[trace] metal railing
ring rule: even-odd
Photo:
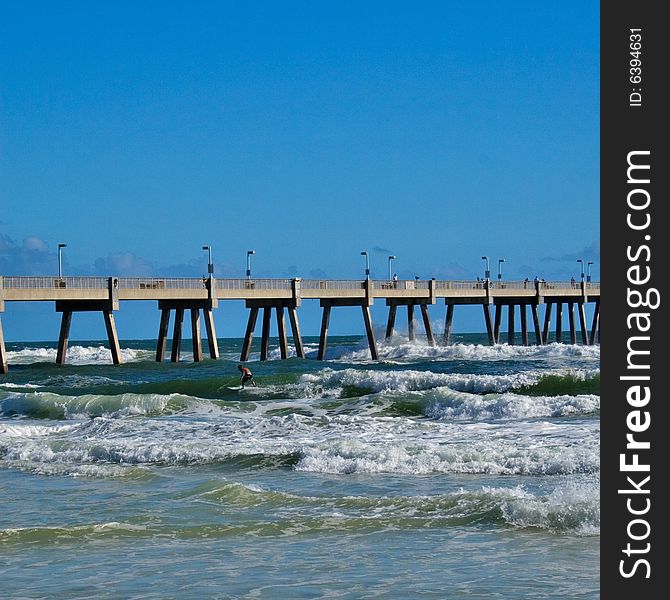
[[[4,289],[107,289],[110,278],[106,277],[4,276],[2,280]],[[119,277],[117,285],[121,289],[206,289],[208,278],[190,278]],[[271,289],[291,290],[294,279],[281,278],[279,279],[216,279],[216,288],[220,290]],[[301,289],[314,290],[356,290],[365,289],[366,280],[301,279],[300,284]],[[424,290],[430,288],[430,280],[401,280],[397,281],[377,280],[370,280],[371,288],[377,290]],[[486,289],[486,282],[482,280],[433,280],[434,290]],[[515,281],[492,281],[490,283],[490,290],[515,289],[535,290],[535,280]],[[541,280],[537,283],[540,290],[557,289],[568,289],[581,290],[582,281],[549,281]],[[584,282],[585,290],[600,290],[600,282]]]
[[[216,279],[216,288],[222,290],[263,289],[261,290],[277,289],[288,290],[292,289],[292,279]]]
[[[206,289],[207,278],[153,278],[149,277],[141,278],[135,278],[121,277],[119,280],[119,289],[137,289],[141,290],[148,289]]]
[[[301,289],[318,290],[340,290],[365,289],[365,281],[359,280],[335,280],[303,279],[301,282]]]
[[[106,289],[108,286],[109,278],[101,277],[69,277],[47,276],[3,276],[3,287],[6,289],[57,289],[61,288],[80,289]]]
[[[469,280],[435,280],[434,289],[438,290],[451,289],[485,289],[485,281]]]
[[[381,280],[376,280],[371,282],[373,289],[378,290],[425,290],[429,289],[430,285],[429,281],[425,280],[399,280],[395,281]]]

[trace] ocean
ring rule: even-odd
[[[372,361],[362,336],[330,337],[326,361],[315,360],[319,339],[305,337],[307,359],[280,360],[275,338],[269,361],[259,361],[257,341],[248,364],[258,385],[240,390],[237,366],[242,339],[220,339],[221,359],[194,363],[185,351],[179,364],[154,362],[155,341],[122,341],[123,365],[114,366],[103,342],[71,342],[66,366],[55,365],[55,343],[7,343],[10,373],[0,379],[0,596],[4,598],[277,598],[595,599],[599,597],[600,517],[599,481],[600,347],[552,343],[545,346],[487,345],[485,334],[454,335],[451,345],[434,347],[398,336],[379,346],[380,361]]]

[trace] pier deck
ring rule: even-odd
[[[435,343],[426,306],[443,300],[447,307],[443,341],[448,344],[455,305],[482,304],[490,344],[498,343],[502,308],[508,307],[508,343],[514,343],[514,309],[519,306],[523,344],[528,344],[526,309],[531,307],[537,343],[548,343],[552,306],[556,306],[556,341],[561,341],[563,303],[568,307],[571,342],[577,339],[573,307],[578,306],[582,343],[590,344],[599,339],[600,286],[599,282],[455,280],[414,280],[392,281],[383,280],[273,279],[226,279],[204,278],[0,276],[0,314],[9,302],[53,301],[62,316],[57,362],[64,364],[72,314],[81,311],[101,311],[104,317],[114,363],[121,361],[113,314],[124,301],[157,301],[161,312],[156,359],[163,361],[171,310],[175,311],[171,361],[178,361],[184,311],[190,310],[195,360],[202,359],[199,317],[201,309],[204,313],[211,358],[219,358],[212,313],[220,301],[244,300],[250,312],[241,358],[247,360],[259,310],[263,309],[261,360],[267,360],[271,310],[275,308],[282,359],[288,355],[284,309],[288,310],[297,354],[304,357],[296,310],[303,300],[318,300],[324,309],[318,357],[324,359],[330,310],[338,306],[361,306],[372,358],[378,357],[369,309],[375,300],[385,300],[389,309],[386,336],[392,335],[397,307],[407,306],[409,337],[414,340],[414,306],[420,307],[428,343]],[[587,332],[584,305],[590,302],[596,303],[591,329]],[[6,354],[0,321],[0,372],[7,372]],[[545,305],[544,328],[540,331],[538,305]],[[495,306],[495,325],[490,314],[490,305]]]

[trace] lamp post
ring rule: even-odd
[[[577,259],[577,263],[581,263],[581,280],[584,280],[585,275],[584,272],[584,260],[582,259]]]
[[[58,254],[58,276],[60,280],[62,277],[62,249],[68,245],[64,243],[59,243],[57,248]]]
[[[365,255],[365,265],[366,263],[365,273],[366,279],[369,279],[370,272],[369,265],[369,256],[367,251],[361,251],[361,255]]]
[[[589,261],[587,264],[587,282],[591,282],[591,266],[593,263],[593,261]]]
[[[247,258],[247,264],[246,275],[247,279],[251,279],[251,258],[250,260],[251,255],[255,254],[255,250],[248,250],[246,254]]]
[[[391,267],[392,260],[396,259],[396,256],[394,255],[389,255],[388,258],[389,278],[389,280],[392,280],[392,265]]]
[[[485,268],[485,279],[488,280],[490,279],[490,272],[489,257],[487,256],[482,256],[482,258],[485,262],[486,267]]]
[[[207,245],[208,246],[202,246],[202,249],[208,251],[208,272],[211,276],[214,272],[214,266],[212,260],[212,256],[211,247]]]
[[[498,260],[498,280],[501,281],[502,279],[502,263],[506,261],[504,260],[506,259],[502,258]]]

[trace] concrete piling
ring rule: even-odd
[[[443,338],[443,343],[446,345],[450,344],[450,339],[453,320],[454,310],[454,304],[449,303],[445,306],[447,306],[445,321],[445,326]]]
[[[545,307],[544,324],[542,338],[543,336],[543,343],[548,345],[549,341],[552,309],[553,305],[552,302],[546,302]]]

